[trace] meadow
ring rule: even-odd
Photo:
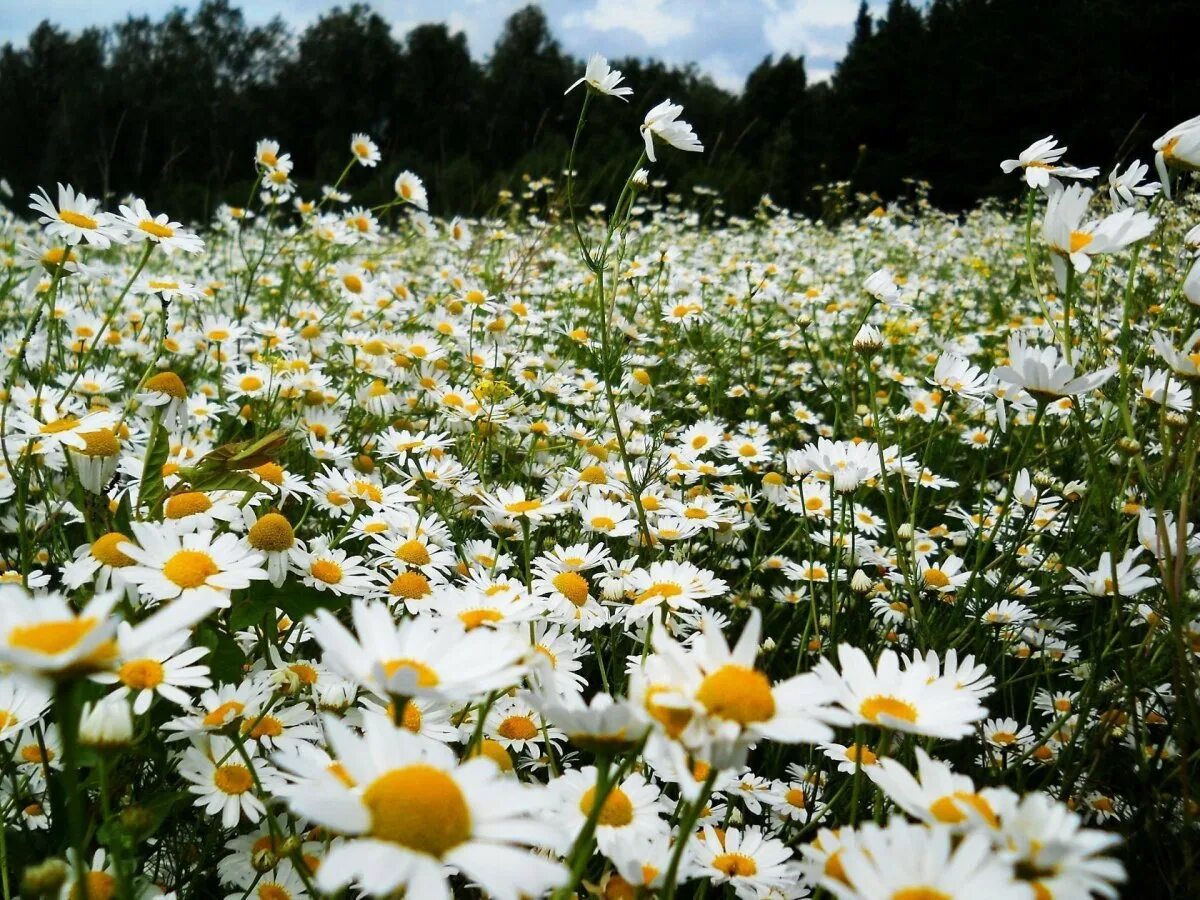
[[[629,127],[628,176],[619,195],[585,209],[573,199],[573,169],[518,184],[483,218],[433,219],[419,173],[400,172],[393,201],[367,208],[353,198],[362,169],[389,166],[367,134],[351,135],[342,177],[312,197],[299,193],[286,147],[266,138],[244,152],[255,189],[204,226],[185,226],[134,197],[107,205],[62,184],[0,213],[3,373],[0,574],[0,849],[3,898],[539,897],[947,900],[1189,894],[1196,886],[1200,535],[1196,535],[1200,316],[1200,203],[1187,188],[1200,158],[1200,119],[1182,123],[1113,174],[1072,166],[1054,139],[997,151],[995,163],[1026,185],[1020,204],[989,202],[961,215],[841,191],[839,219],[815,222],[763,200],[752,217],[727,216],[710,192],[678,197],[656,173],[666,156],[704,147],[669,100]],[[580,147],[590,104],[620,102],[622,77],[595,57],[577,85]]]

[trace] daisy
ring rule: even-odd
[[[1125,870],[1120,860],[1104,855],[1120,843],[1120,835],[1082,826],[1082,818],[1043,793],[1035,791],[1026,795],[1002,812],[1000,826],[1002,844],[1013,858],[1016,870],[1038,897],[1117,897],[1117,885],[1125,881]]]
[[[632,511],[628,504],[619,503],[594,495],[590,495],[576,503],[576,509],[583,529],[587,532],[599,533],[611,538],[627,537],[637,530],[637,522],[632,516]]]
[[[883,650],[874,668],[863,651],[846,643],[838,647],[838,658],[843,670],[840,674],[827,659],[819,660],[815,671],[835,694],[836,700],[855,722],[935,737],[958,739],[971,732],[973,723],[985,717],[986,711],[969,691],[959,690],[951,677],[939,675],[922,663],[902,670],[899,657],[893,650]]]
[[[218,522],[227,523],[241,522],[242,512],[234,501],[240,502],[245,498],[241,492],[213,492],[187,491],[168,496],[163,505],[163,515],[173,529],[180,534],[195,531],[216,529]]]
[[[1171,191],[1169,167],[1173,166],[1185,169],[1193,169],[1200,168],[1200,116],[1196,116],[1171,128],[1153,143],[1153,148],[1156,152],[1155,159],[1156,168],[1161,180],[1164,194],[1169,200],[1172,196]]]
[[[1076,183],[1067,188],[1051,189],[1042,226],[1043,237],[1053,252],[1051,258],[1060,290],[1066,290],[1068,260],[1077,272],[1084,273],[1089,270],[1092,256],[1117,251],[1148,236],[1153,230],[1158,220],[1147,213],[1128,207],[1105,218],[1083,223],[1093,192]]]
[[[381,154],[376,144],[365,133],[356,133],[352,135],[350,147],[353,157],[357,162],[365,167],[375,167],[381,159]]]
[[[234,828],[243,819],[252,823],[258,822],[266,812],[263,802],[256,794],[259,784],[265,794],[277,793],[285,787],[283,780],[276,770],[262,759],[257,759],[257,745],[251,741],[242,745],[244,753],[251,758],[248,762],[230,739],[217,735],[203,737],[186,751],[179,765],[179,773],[189,784],[188,791],[198,796],[194,803],[211,816],[220,812],[222,828]]]
[[[731,650],[716,622],[710,616],[702,616],[700,636],[687,650],[662,630],[656,630],[653,636],[654,657],[662,657],[662,670],[672,673],[666,685],[656,686],[651,663],[644,675],[635,673],[638,684],[630,696],[653,701],[655,706],[670,710],[672,720],[686,723],[678,737],[690,748],[737,758],[739,750],[763,738],[788,743],[816,743],[833,738],[829,724],[845,724],[846,716],[828,706],[834,696],[833,689],[813,673],[803,673],[773,685],[765,673],[755,668],[761,633],[761,614],[754,609],[736,645]]]
[[[1023,170],[1023,178],[1030,187],[1046,189],[1052,181],[1051,175],[1069,178],[1090,179],[1098,174],[1098,168],[1081,169],[1058,162],[1067,152],[1068,147],[1059,147],[1054,136],[1049,136],[1034,143],[1021,152],[1017,159],[1004,160],[1000,165],[1003,172],[1009,174],[1019,168]]]
[[[666,99],[647,112],[640,130],[644,140],[646,155],[651,162],[655,162],[654,137],[678,149],[690,152],[703,152],[703,146],[694,132],[691,125],[678,119],[684,108]]]
[[[397,197],[403,201],[412,205],[423,211],[428,211],[428,198],[426,189],[421,179],[411,171],[404,171],[395,179],[394,190]]]
[[[626,580],[625,590],[632,595],[632,604],[624,608],[626,620],[632,623],[651,617],[661,607],[675,614],[680,611],[695,612],[702,609],[701,600],[722,595],[727,591],[727,584],[706,570],[701,569],[689,562],[675,562],[655,561],[646,569],[635,569]]]
[[[9,676],[0,680],[0,741],[3,741],[21,729],[40,719],[50,702],[50,692],[46,685],[40,681]]]
[[[118,590],[95,594],[78,614],[73,610],[63,595],[55,592],[32,594],[17,585],[3,584],[0,588],[0,663],[7,663],[30,674],[49,677],[77,670],[93,671],[110,665],[116,649],[112,637],[119,620],[111,613],[122,594]]]
[[[719,835],[711,825],[706,825],[701,836],[692,837],[688,845],[688,851],[692,858],[694,875],[705,877],[715,884],[730,884],[736,895],[744,900],[757,900],[775,889],[782,890],[795,883],[798,877],[796,866],[790,862],[794,851],[778,839],[768,837],[760,828],[749,826],[743,829],[729,828]]]
[[[574,746],[611,754],[638,746],[650,727],[649,720],[641,709],[626,700],[615,700],[611,695],[601,692],[593,696],[590,702],[585,702],[579,694],[568,694],[551,697],[541,693],[532,694],[533,703],[547,720],[551,722],[566,735]]]
[[[178,250],[193,254],[202,252],[204,248],[204,241],[196,235],[183,229],[181,223],[170,221],[166,213],[155,216],[150,213],[145,202],[140,199],[135,199],[132,204],[119,206],[120,215],[112,217],[113,223],[124,228],[127,240],[133,243],[148,241],[158,244],[168,255]]]
[[[629,774],[618,784],[609,789],[596,822],[595,836],[601,852],[607,852],[619,834],[640,835],[655,832],[663,825],[666,809],[658,790],[638,774]],[[558,804],[560,833],[565,844],[562,849],[567,851],[575,835],[579,833],[597,805],[600,786],[597,781],[598,772],[595,766],[568,771],[550,783],[548,791]]]
[[[325,665],[383,696],[428,697],[456,700],[474,696],[481,692],[508,687],[520,678],[527,647],[509,630],[475,629],[467,632],[456,620],[407,619],[397,623],[385,605],[356,598],[351,611],[358,639],[327,610],[321,609],[304,622],[324,652]]]
[[[541,747],[547,737],[557,751],[565,736],[560,730],[544,723],[540,714],[528,701],[528,697],[519,694],[514,697],[502,697],[493,704],[484,720],[484,733],[511,753],[537,756],[542,752]]]
[[[362,596],[372,592],[374,585],[373,572],[362,564],[362,557],[349,555],[342,548],[330,548],[325,537],[314,538],[308,546],[296,545],[289,552],[289,559],[292,569],[300,575],[302,583],[321,592],[327,591],[339,596]]]
[[[248,587],[251,581],[267,578],[267,572],[261,568],[263,557],[235,534],[214,535],[213,531],[203,530],[185,534],[152,523],[130,522],[136,542],[119,543],[116,548],[137,563],[122,569],[121,576],[137,586],[142,594],[156,601],[178,599],[189,604],[210,609],[229,607],[231,591]]]
[[[998,900],[1026,900],[1029,888],[1014,880],[1012,867],[1004,857],[993,850],[987,837],[979,832],[970,833],[956,844],[949,829],[933,829],[894,820],[885,828],[871,827],[860,829],[852,846],[844,847],[839,857],[838,878],[827,873],[820,884],[840,900],[886,900],[898,897],[935,897],[939,900],[969,900],[984,896]]]
[[[99,683],[121,685],[109,696],[119,699],[133,693],[133,713],[140,716],[148,710],[155,694],[179,706],[190,707],[193,701],[186,688],[211,688],[208,666],[196,663],[210,652],[206,646],[183,649],[190,636],[186,629],[170,635],[151,632],[149,643],[138,637],[138,630],[123,621],[117,629],[117,657],[115,670],[95,674],[91,678]]]
[[[593,53],[587,63],[584,75],[568,87],[564,94],[569,93],[581,84],[586,84],[591,89],[601,94],[617,97],[624,100],[633,93],[629,86],[619,87],[623,77],[622,72],[610,68],[607,59],[599,53]]]
[[[554,846],[560,838],[550,824],[535,817],[546,808],[540,791],[505,778],[491,761],[475,757],[459,765],[451,749],[419,738],[378,716],[369,716],[361,738],[333,718],[325,722],[330,745],[337,757],[339,776],[304,780],[282,791],[294,813],[350,837],[329,850],[317,872],[317,887],[331,893],[352,882],[369,894],[386,895],[403,888],[408,896],[434,899],[451,897],[448,871],[459,871],[497,900],[515,900],[520,895],[537,895],[562,881],[566,873],[560,865],[521,848],[525,846]],[[287,765],[290,758],[279,757],[280,764]]]
[[[547,610],[554,621],[571,625],[585,632],[593,630],[608,621],[609,612],[593,594],[592,585],[586,574],[566,568],[561,569],[549,562],[543,562],[533,583],[533,594],[544,601]]]
[[[1117,371],[1114,365],[1082,376],[1076,376],[1074,366],[1060,358],[1057,346],[1029,347],[1021,334],[1009,336],[1008,347],[1009,363],[994,370],[993,375],[1000,380],[1024,390],[1042,402],[1064,397],[1089,393],[1102,385]]]
[[[1142,550],[1141,546],[1126,551],[1122,559],[1114,563],[1109,552],[1102,553],[1094,571],[1088,571],[1075,567],[1067,568],[1075,582],[1063,586],[1064,591],[1070,593],[1085,593],[1095,597],[1109,596],[1120,597],[1132,597],[1156,586],[1159,580],[1147,574],[1152,570],[1149,564],[1134,564]]]
[[[73,246],[83,241],[99,249],[106,249],[114,243],[124,243],[124,230],[112,222],[107,215],[99,211],[99,201],[90,199],[81,193],[77,194],[73,187],[59,183],[57,208],[43,187],[40,194],[30,193],[30,209],[39,214],[38,223],[44,226],[47,235]]]
[[[565,503],[553,498],[544,499],[534,496],[527,496],[525,488],[522,484],[506,488],[498,487],[493,495],[483,494],[481,497],[483,508],[506,518],[526,518],[531,524],[554,518],[568,507]]]
[[[886,758],[865,770],[869,778],[877,785],[907,814],[930,825],[945,825],[962,830],[976,827],[982,823],[994,828],[998,825],[997,810],[989,798],[998,792],[990,790],[977,791],[973,782],[968,776],[955,774],[949,764],[932,759],[918,746],[915,751],[918,775],[914,778],[905,767],[895,760]]]
[[[74,558],[63,566],[62,575],[64,586],[75,589],[92,582],[97,591],[125,588],[128,583],[122,578],[120,570],[137,562],[117,548],[131,540],[121,532],[114,531],[105,533],[90,543],[81,544],[74,552]]]

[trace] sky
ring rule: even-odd
[[[859,0],[539,0],[565,50],[583,59],[595,51],[611,57],[628,56],[655,57],[672,64],[695,63],[721,86],[734,91],[740,90],[747,75],[767,54],[805,55],[809,82],[827,79],[846,49]],[[44,18],[70,30],[112,23],[134,14],[158,18],[176,6],[195,7],[186,0],[0,0],[0,43],[23,44],[28,33]],[[507,16],[530,0],[374,0],[369,4],[391,22],[398,38],[420,22],[445,22],[451,29],[465,32],[473,57],[486,58]],[[252,23],[266,21],[277,15],[299,30],[337,3],[326,0],[234,0]],[[871,0],[870,7],[878,14],[885,5],[884,0]]]

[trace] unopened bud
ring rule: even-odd
[[[883,347],[883,338],[878,328],[865,322],[860,328],[853,341],[853,346],[856,351],[866,356],[873,355]]]
[[[69,870],[67,865],[63,860],[54,858],[27,868],[22,875],[20,893],[22,897],[35,898],[57,897],[68,876]]]
[[[873,583],[872,579],[861,569],[857,569],[854,573],[851,580],[851,589],[857,593],[864,594],[871,590]]]

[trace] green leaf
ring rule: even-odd
[[[170,440],[169,435],[156,416],[148,442],[138,496],[140,505],[156,516],[160,509],[166,492],[163,476],[163,469],[170,454]]]
[[[250,494],[264,492],[268,489],[260,482],[251,476],[240,472],[215,469],[205,469],[198,466],[181,469],[179,473],[192,491],[210,491],[219,490],[240,491]]]
[[[310,615],[318,609],[340,610],[348,605],[348,598],[301,584],[287,584],[278,588],[265,582],[260,582],[249,592],[253,603],[262,602],[274,606],[295,621]]]
[[[276,458],[288,439],[288,432],[283,429],[277,429],[262,437],[254,440],[228,443],[217,448],[205,455],[197,464],[196,469],[206,471],[231,471],[251,469],[264,464]]]

